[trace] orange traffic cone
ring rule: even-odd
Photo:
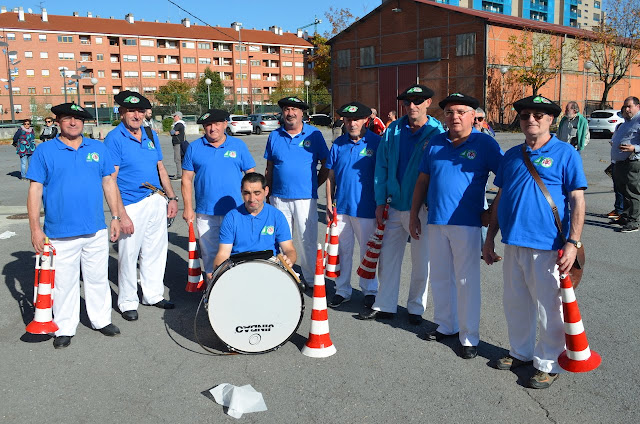
[[[52,296],[52,291],[54,287],[54,262],[55,250],[47,239],[44,248],[43,255],[36,255],[36,279],[35,286],[37,286],[37,297],[35,303],[35,315],[33,321],[25,327],[27,332],[33,334],[44,334],[55,333],[59,328],[53,321],[52,305],[53,301]]]
[[[328,357],[336,353],[336,349],[330,338],[328,320],[328,316],[323,265],[323,258],[321,245],[317,246],[316,271],[314,281],[314,290],[313,307],[311,315],[312,322],[308,340],[302,351],[303,355],[316,358],[323,358]]]
[[[188,272],[188,281],[185,290],[188,292],[199,292],[205,290],[205,285],[202,274],[199,257],[196,244],[196,240],[192,222],[189,222],[189,249]]]
[[[329,244],[325,247],[326,251],[326,277],[331,278],[336,278],[340,276],[340,266],[338,249],[339,238],[337,224],[337,210],[334,206],[333,211],[333,219],[330,225],[329,238]]]
[[[572,283],[569,276],[564,274],[560,276],[560,285],[563,304],[564,321],[566,345],[566,350],[558,356],[558,364],[565,370],[571,372],[588,372],[597,368],[601,363],[601,357],[597,352],[590,350],[578,305]],[[559,250],[559,257],[562,257],[562,250]]]

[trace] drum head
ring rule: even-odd
[[[213,282],[208,299],[208,314],[213,330],[219,338],[233,350],[246,353],[266,352],[277,348],[286,342],[297,329],[301,321],[304,307],[302,294],[292,276],[278,265],[270,261],[256,260],[241,263],[226,270]]]

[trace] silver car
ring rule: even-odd
[[[227,129],[226,131],[228,135],[246,134],[248,135],[252,133],[253,129],[252,125],[247,116],[241,115],[230,115],[227,125]]]
[[[620,111],[615,109],[609,109],[605,110],[599,110],[593,111],[588,119],[591,138],[601,135],[608,138],[611,137],[620,124],[624,122],[624,119]]]
[[[279,128],[280,124],[277,118],[274,114],[253,114],[248,117],[252,124],[254,134],[261,134],[261,132],[267,132],[275,130]]]

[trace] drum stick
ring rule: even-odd
[[[288,264],[282,254],[277,254],[277,258],[280,262],[285,268],[294,278],[299,285],[301,282],[298,276]]]

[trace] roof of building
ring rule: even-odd
[[[182,24],[154,22],[135,20],[133,24],[124,19],[109,19],[94,17],[89,17],[54,15],[48,14],[47,21],[42,21],[42,15],[36,14],[24,13],[25,21],[19,21],[17,12],[0,13],[0,28],[5,29],[67,32],[78,33],[133,36],[147,36],[157,38],[207,40],[225,42],[237,42],[240,34],[242,42],[276,45],[287,45],[303,47],[312,47],[311,43],[293,33],[285,32],[281,35],[277,34],[272,31],[262,30],[243,29],[239,32],[232,28],[224,27],[212,27],[192,24],[188,27]]]

